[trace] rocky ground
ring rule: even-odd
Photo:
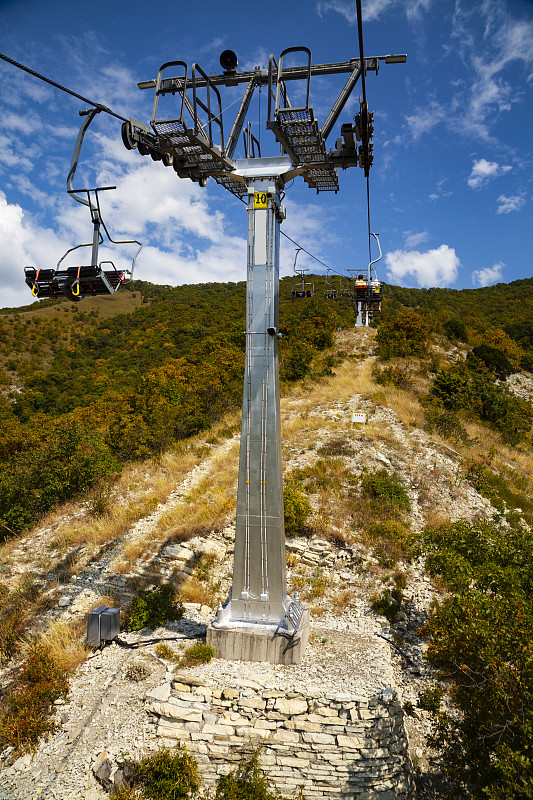
[[[316,610],[311,623],[310,641],[301,666],[291,667],[216,661],[192,670],[207,682],[214,673],[236,683],[251,680],[266,687],[294,689],[317,686],[369,694],[383,687],[397,686],[403,701],[414,704],[414,715],[405,717],[412,761],[423,777],[419,790],[419,798],[441,797],[431,774],[438,772],[438,763],[424,742],[430,726],[427,713],[416,708],[419,693],[434,678],[423,658],[425,644],[417,634],[436,592],[420,563],[400,564],[407,577],[403,610],[394,626],[371,610],[371,598],[390,584],[390,571],[382,569],[371,548],[360,541],[336,544],[320,535],[288,540],[290,588],[293,575],[311,577],[319,565],[326,582],[350,593],[350,604],[333,608],[329,592],[315,600]],[[93,774],[104,751],[114,758],[124,754],[136,758],[160,745],[145,703],[146,695],[170,676],[169,665],[156,655],[154,644],[143,644],[150,638],[178,637],[169,644],[179,652],[189,640],[179,637],[201,635],[215,608],[189,602],[182,620],[159,630],[122,635],[135,649],[113,644],[90,655],[72,677],[68,700],[57,705],[58,732],[40,744],[35,754],[16,759],[8,752],[3,754],[0,769],[0,800],[28,800],[42,798],[98,800],[106,796]],[[345,466],[354,472],[383,467],[396,471],[407,486],[412,507],[409,524],[415,531],[434,518],[489,518],[495,512],[490,503],[460,478],[458,454],[417,427],[406,425],[392,408],[377,402],[367,393],[358,391],[358,375],[365,367],[364,360],[354,365],[351,391],[317,400],[291,396],[281,401],[286,426],[305,415],[309,427],[285,445],[285,471],[316,462],[319,447],[334,438],[348,437],[353,448]],[[51,606],[38,623],[84,620],[87,612],[99,604],[99,597],[113,592],[119,602],[126,603],[132,591],[129,575],[117,575],[112,568],[127,542],[148,541],[165,513],[175,506],[208,476],[215,457],[238,446],[235,437],[215,446],[200,466],[194,468],[164,503],[138,521],[120,540],[113,542],[75,575],[66,580],[53,573],[43,575],[37,565],[39,555],[46,553],[65,520],[57,519],[22,538],[10,549],[2,581],[8,584],[24,575],[32,576],[49,596]],[[200,534],[189,541],[162,547],[148,564],[151,577],[165,580],[176,574],[192,574],[200,554],[211,554],[213,576],[223,594],[230,585],[234,527],[231,517],[223,531]],[[340,345],[346,350],[371,355],[373,345],[370,331],[344,333]],[[354,411],[367,413],[367,427],[354,428],[350,420]],[[131,679],[133,663],[145,666],[146,676],[138,682]],[[81,509],[70,513],[69,521],[86,513]],[[139,563],[146,574],[147,563]]]

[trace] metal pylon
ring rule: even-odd
[[[224,626],[261,623],[289,628],[286,617],[291,601],[287,594],[286,580],[278,352],[279,284],[279,252],[280,222],[285,214],[278,195],[282,185],[276,173],[247,179],[248,193],[248,235],[245,368],[232,594],[229,602],[218,610],[215,626]],[[267,162],[278,161],[278,167],[291,166],[287,158],[263,160]],[[260,163],[263,159],[255,159],[254,172],[261,172]],[[266,164],[262,171],[267,171],[272,165]]]

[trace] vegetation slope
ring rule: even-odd
[[[353,491],[366,500],[357,507],[369,517],[359,521],[384,565],[421,556],[443,592],[422,633],[429,639],[428,657],[442,680],[423,701],[435,716],[433,744],[441,749],[459,797],[533,798],[532,762],[533,732],[533,628],[531,527],[533,523],[531,437],[532,407],[520,385],[533,368],[533,279],[463,292],[388,288],[376,336],[378,360],[373,366],[373,402],[409,407],[405,424],[422,426],[454,450],[462,479],[490,500],[497,513],[489,520],[436,519],[421,531],[409,530],[409,502],[401,481],[389,469],[347,478],[333,453],[311,472],[295,471],[287,478],[288,531],[303,537],[312,525],[343,543],[344,527],[325,524],[319,508],[313,519],[312,495],[345,494],[349,518]],[[245,284],[215,284],[170,288],[138,283],[123,295],[121,313],[113,316],[109,301],[49,302],[0,313],[0,360],[2,364],[0,516],[4,539],[18,536],[61,502],[91,493],[94,515],[106,510],[106,495],[127,463],[156,456],[160,464],[174,448],[177,472],[201,461],[202,449],[179,449],[179,442],[210,427],[240,405],[244,349]],[[349,299],[326,300],[324,280],[315,275],[315,296],[305,303],[290,300],[290,278],[281,283],[281,377],[285,390],[297,381],[326,382],[347,356],[339,346],[333,347],[335,329],[353,326],[354,316]],[[5,660],[15,655],[27,607],[38,612],[40,600],[29,584],[14,592],[2,588],[4,618],[0,644]],[[125,518],[105,518],[105,533],[92,525],[94,543],[111,540],[147,510],[154,499],[154,487]],[[217,512],[223,520],[227,501],[206,485],[195,517],[181,521],[189,535]],[[375,598],[376,610],[396,620],[402,608],[402,575],[392,580],[395,588]],[[441,702],[446,687],[456,708],[446,712]],[[382,512],[373,518],[376,499]],[[79,525],[75,534],[81,542],[84,534]],[[216,437],[229,434],[219,425]]]

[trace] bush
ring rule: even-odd
[[[429,396],[420,399],[421,404],[425,410],[427,428],[430,432],[434,431],[444,438],[450,439],[454,441],[466,441],[467,437],[467,433],[458,416],[452,410],[443,407],[436,398]]]
[[[450,695],[461,713],[448,716],[433,705],[436,724],[432,742],[442,748],[451,776],[466,788],[465,795],[496,800],[533,797],[533,774],[530,767],[533,744],[533,605],[531,588],[533,584],[533,545],[529,531],[522,528],[499,528],[495,523],[462,521],[424,530],[421,536],[421,547],[429,574],[440,575],[452,593],[434,607],[424,630],[429,637],[427,657],[442,678],[450,682]]]
[[[448,410],[466,408],[470,406],[472,397],[471,382],[471,377],[469,372],[464,363],[442,369],[437,372],[434,379],[431,394],[438,399],[444,408]]]
[[[468,342],[468,333],[464,322],[457,318],[448,319],[444,324],[444,329],[448,338],[451,340],[458,340],[464,342]]]
[[[220,778],[217,785],[215,796],[215,800],[282,800],[280,795],[275,786],[269,782],[259,763],[259,750],[255,750],[249,755],[244,757],[239,765],[227,775]]]
[[[402,389],[407,389],[410,385],[409,371],[407,367],[401,367],[397,365],[393,365],[387,366],[381,369],[375,364],[372,371],[372,375],[375,382],[381,385],[392,386]]]
[[[479,359],[492,374],[498,379],[503,380],[516,371],[507,356],[500,349],[484,344],[473,348],[467,357],[467,364],[473,368],[477,367],[475,359]]]
[[[23,449],[13,455],[9,463],[4,464],[0,478],[0,522],[4,528],[13,531],[20,531],[32,523],[56,505],[85,492],[103,478],[115,472],[117,465],[107,446],[98,433],[88,433],[83,429],[84,423],[74,417],[54,423],[47,422],[45,437],[40,431],[43,420],[36,420],[37,433],[29,433]]]
[[[179,602],[174,602],[175,591],[172,584],[164,584],[156,589],[140,591],[137,597],[132,600],[128,608],[128,619],[127,626],[130,631],[139,630],[145,627],[156,628],[160,625],[164,625],[167,620],[179,620],[183,615],[183,605]]]
[[[66,671],[57,666],[47,648],[34,642],[30,647],[27,656],[17,671],[13,685],[4,702],[0,718],[0,749],[10,745],[20,752],[35,749],[42,735],[53,731],[56,727],[53,718],[53,704],[56,699],[67,696],[68,690],[68,683]]]
[[[389,589],[384,590],[381,595],[373,597],[371,604],[372,609],[378,614],[386,617],[391,623],[395,622],[398,615],[401,609],[401,604],[403,595],[401,589],[395,588],[391,590]]]
[[[395,508],[409,511],[411,506],[408,494],[405,488],[398,477],[395,473],[390,473],[384,468],[376,471],[363,473],[361,480],[361,488],[363,493],[373,500],[380,501],[385,504],[390,508]]]
[[[447,427],[444,413],[440,411],[439,406],[444,410],[455,411],[462,409],[472,413],[498,431],[505,442],[514,445],[523,440],[531,429],[532,408],[530,403],[512,394],[505,385],[496,384],[492,375],[479,358],[474,365],[472,358],[465,363],[457,364],[439,371],[435,377],[429,398],[421,401],[427,409],[429,423],[439,429],[438,424],[442,423],[440,429],[446,434]],[[457,427],[459,421],[453,420],[450,430]],[[475,366],[475,370],[468,369],[467,364]]]
[[[367,531],[367,535],[373,545],[375,553],[379,561],[385,566],[390,567],[394,566],[399,559],[405,559],[409,560],[412,556],[412,536],[406,527],[396,520],[390,519],[382,523],[375,523],[368,526]]]
[[[122,765],[122,769],[128,774],[127,783],[131,787],[140,790],[141,794],[133,794],[120,790],[111,795],[111,800],[121,800],[125,797],[139,797],[148,800],[186,800],[199,797],[200,783],[197,761],[179,744],[174,750],[164,748],[136,762],[125,760]]]
[[[198,642],[188,647],[179,662],[181,666],[194,666],[200,664],[208,663],[215,657],[215,651],[212,646]]]
[[[284,503],[285,532],[287,535],[294,536],[300,534],[304,529],[308,517],[312,510],[311,506],[306,496],[299,489],[289,486],[285,486],[283,491]]]
[[[527,371],[533,373],[533,352],[528,352],[523,355],[520,362],[520,366],[522,370]]]
[[[418,707],[422,709],[436,714],[440,709],[445,690],[439,686],[435,685],[425,689],[419,694],[418,701]]]
[[[381,324],[376,337],[379,356],[383,359],[388,359],[392,357],[404,357],[412,355],[422,356],[426,354],[427,342],[430,326],[418,313],[408,309],[403,309],[396,317]]]
[[[180,745],[173,749],[163,748],[159,751],[143,758],[137,762],[127,759],[120,764],[124,786],[114,791],[109,800],[198,800],[202,797],[213,800],[284,800],[276,788],[267,778],[260,766],[259,759],[259,749],[244,754],[239,765],[228,774],[220,777],[214,793],[201,794],[200,777],[197,762],[184,746]]]

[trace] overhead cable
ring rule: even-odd
[[[103,104],[95,102],[42,75],[20,63],[12,59],[4,54],[0,53],[0,58],[5,61],[49,84],[72,96],[73,96],[87,104],[91,105],[112,116],[125,122],[129,121],[128,119],[116,113]]]
[[[325,267],[329,271],[337,275],[342,278],[342,277],[351,278],[347,273],[342,273],[336,270],[328,265],[324,262],[319,259],[306,249],[299,244],[285,233],[282,231],[280,231],[281,235],[282,235],[290,241],[298,248],[304,252],[308,255],[318,263]]]

